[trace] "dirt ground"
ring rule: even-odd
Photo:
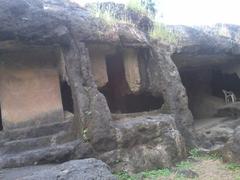
[[[158,180],[186,180],[190,179],[203,180],[240,180],[240,169],[234,169],[234,166],[232,170],[230,169],[231,165],[223,163],[220,159],[212,160],[214,159],[201,159],[197,162],[193,162],[190,167],[189,169],[197,173],[199,176],[195,178],[188,178],[181,176],[180,176],[175,173],[168,177],[159,177]]]
[[[211,160],[203,160],[198,163],[195,163],[192,169],[194,171],[199,175],[199,178],[197,179],[204,180],[231,180],[240,179],[240,171],[238,170],[231,170],[226,167],[227,165],[222,163],[221,160],[213,160],[209,159]]]

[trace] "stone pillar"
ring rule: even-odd
[[[90,66],[90,62],[88,50],[86,48],[84,43],[74,41],[74,38],[72,38],[69,47],[63,49],[63,51],[68,79],[72,92],[74,104],[75,128],[76,132],[78,136],[83,138],[91,143],[96,151],[105,151],[113,149],[116,147],[116,143],[114,139],[113,130],[110,125],[111,115],[105,99],[103,95],[97,91],[97,87],[94,81]]]
[[[141,86],[141,82],[139,69],[138,56],[137,51],[134,49],[129,49],[131,48],[124,50],[124,57],[123,55],[124,61],[124,67],[126,80],[128,84],[129,88],[132,93],[135,93],[139,91]]]
[[[149,88],[152,93],[157,94],[163,94],[164,98],[164,101],[167,105],[169,107],[170,113],[174,114],[177,126],[180,131],[185,139],[186,143],[190,147],[194,145],[193,120],[192,114],[188,107],[188,98],[185,89],[183,85],[177,68],[173,62],[171,58],[171,49],[165,45],[158,42],[153,42],[153,46],[151,48],[151,56],[148,69],[149,69],[150,82],[150,86]]]
[[[98,49],[93,49],[95,50],[90,51],[89,55],[90,55],[91,64],[94,77],[94,79],[96,83],[98,88],[102,88],[103,87],[107,84],[108,80],[107,70],[106,63],[106,59],[104,51],[102,51]]]

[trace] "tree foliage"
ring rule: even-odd
[[[153,16],[155,16],[157,12],[155,0],[141,0],[141,2],[142,6],[146,9],[147,13]]]

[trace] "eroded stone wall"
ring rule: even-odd
[[[0,75],[0,86],[1,108],[3,123],[4,128],[14,128],[23,127],[45,123],[61,121],[63,120],[63,111],[59,83],[59,77],[56,64],[57,64],[57,60],[52,51],[40,51],[36,50],[6,53],[1,56]]]

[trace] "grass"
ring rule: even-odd
[[[234,163],[228,163],[227,165],[226,163],[226,168],[233,171],[237,171],[240,170],[240,164]]]
[[[177,169],[181,170],[190,169],[192,167],[192,163],[188,161],[181,161],[180,163],[176,164]]]
[[[130,175],[126,172],[121,172],[115,175],[117,176],[119,180],[130,180],[147,179],[155,179],[159,177],[167,177],[171,175],[172,173],[170,169],[166,168],[162,169],[146,171],[133,175]]]
[[[169,29],[168,30],[164,24],[158,22],[154,22],[154,25],[152,30],[149,35],[153,39],[160,39],[169,43],[175,44],[179,41],[180,37],[181,36],[177,34],[173,32],[172,33]]]
[[[113,26],[119,23],[129,23],[127,24],[131,23],[127,20],[127,18],[122,19],[118,19],[114,13],[114,12],[111,11],[111,9],[103,10],[105,11],[101,10],[101,9],[98,3],[94,4],[90,7],[91,12],[93,16],[100,19],[105,23],[110,26]]]
[[[217,153],[209,154],[202,154],[200,150],[196,148],[193,149],[189,151],[189,158],[193,158],[200,161],[194,162],[186,161],[182,161],[176,164],[176,166],[175,170],[174,170],[167,168],[146,171],[131,175],[130,175],[126,172],[121,172],[117,174],[116,175],[119,180],[140,180],[138,179],[146,180],[165,179],[184,180],[189,179],[180,174],[176,173],[176,170],[185,170],[189,169],[195,171],[193,172],[197,172],[200,176],[203,175],[202,177],[192,178],[195,179],[200,179],[198,180],[206,179],[206,174],[209,173],[208,175],[212,176],[213,175],[213,179],[219,178],[226,175],[228,173],[227,178],[236,180],[240,180],[240,164],[233,163],[223,164],[223,162],[221,158]],[[211,173],[211,171],[215,172],[220,173],[220,175],[216,174],[212,174]]]
[[[145,178],[156,178],[162,176],[166,177],[170,176],[172,172],[169,170],[171,169],[165,168],[163,169],[148,171],[141,173],[142,177]]]
[[[111,27],[114,27],[114,25],[121,24],[121,23],[124,24],[134,25],[127,17],[120,19],[111,11],[111,9],[103,11],[100,7],[99,4],[95,3],[97,4],[92,5],[90,9],[91,9],[91,12],[95,17],[100,19],[105,23]],[[165,25],[159,22],[154,22],[153,27],[151,32],[150,30],[149,36],[153,39],[160,39],[168,43],[175,44],[179,41],[179,35],[173,32],[172,32],[168,29],[167,29]],[[141,13],[147,16],[151,19],[153,20],[153,18],[149,16],[148,16],[146,8],[142,5],[140,0],[129,0],[129,1],[126,8],[128,8]]]
[[[220,156],[218,153],[212,153],[206,156],[208,159],[215,160],[222,160],[221,154]]]
[[[190,150],[189,153],[191,158],[197,158],[201,156],[200,151],[198,148],[194,148]]]
[[[135,176],[132,176],[130,175],[126,172],[119,172],[121,173],[117,173],[116,175],[119,180],[137,180]]]
[[[140,0],[129,0],[127,6],[127,8],[140,13],[146,15],[147,15],[147,10],[146,9],[142,4]]]
[[[162,168],[164,169],[151,170],[142,172],[137,174],[131,175],[130,175],[126,172],[121,172],[115,175],[117,176],[119,180],[130,180],[147,179],[156,179],[160,177],[168,177],[174,174],[169,168]],[[191,163],[188,161],[182,161],[176,165],[177,169],[182,170],[186,169],[190,169],[192,167],[192,163]],[[177,176],[177,179],[183,179],[183,177],[179,176]]]

